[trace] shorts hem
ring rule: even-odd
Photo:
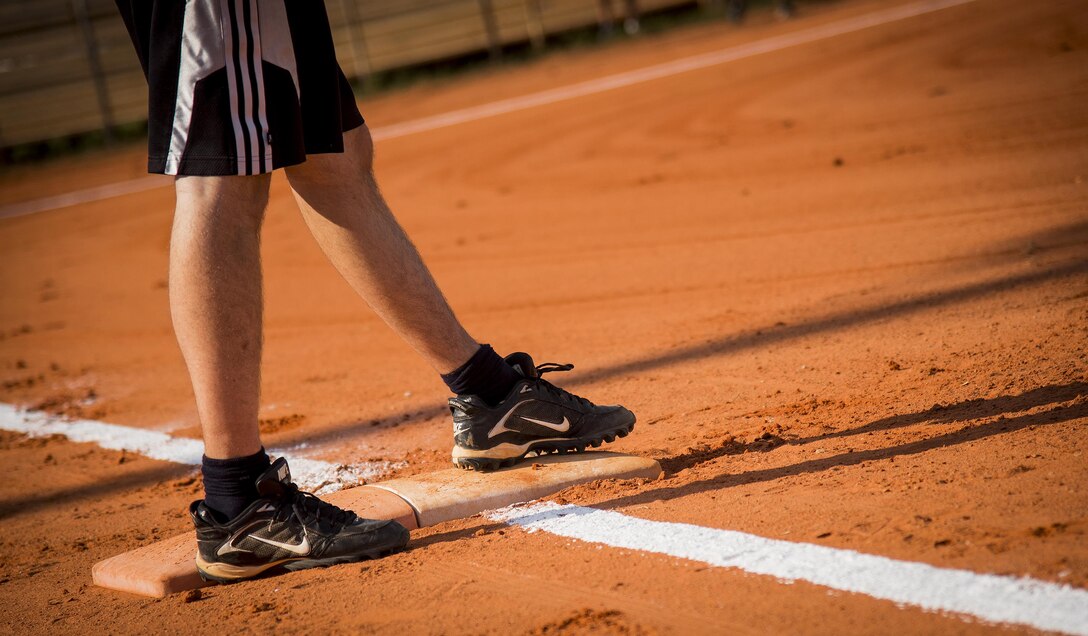
[[[282,163],[273,165],[273,155],[269,154],[264,157],[266,168],[263,172],[259,169],[247,170],[253,163],[260,163],[241,158],[228,156],[220,157],[196,157],[186,156],[183,160],[172,156],[168,157],[160,156],[148,158],[148,172],[154,174],[161,174],[175,176],[254,176],[260,174],[270,173],[276,169],[304,162],[305,157],[289,160]]]

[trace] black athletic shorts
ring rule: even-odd
[[[343,152],[342,133],[363,124],[349,84],[336,60],[326,9],[322,0],[116,0],[138,54],[149,85],[149,172],[185,175],[252,175],[303,162],[308,154]]]

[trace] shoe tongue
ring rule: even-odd
[[[286,459],[282,457],[277,459],[263,475],[257,479],[256,484],[258,493],[263,497],[273,498],[282,496],[287,490],[286,486],[292,484],[290,472]]]
[[[521,352],[516,352],[505,357],[504,360],[519,373],[523,376],[529,378],[535,378],[539,376],[532,358],[527,353]]]

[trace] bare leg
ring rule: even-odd
[[[372,171],[373,145],[365,125],[344,134],[345,153],[310,156],[304,164],[287,168],[287,174],[306,223],[328,258],[356,292],[362,296],[372,309],[440,373],[452,371],[469,359],[479,346],[460,324],[413,245],[393,216],[380,193]]]
[[[262,336],[262,292],[259,237],[271,176],[267,176],[183,177],[176,181],[177,202],[171,238],[169,285],[171,312],[176,335],[191,376],[208,457],[222,459],[252,455],[261,449],[257,424]]]

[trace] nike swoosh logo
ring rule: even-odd
[[[520,406],[536,401],[536,400],[529,399],[514,405],[500,420],[491,430],[488,434],[489,439],[505,432],[517,432],[505,426],[509,419]],[[564,416],[562,422],[556,423],[520,416],[518,416],[525,420],[545,427],[558,432],[565,432],[569,430],[570,426],[568,419]]]
[[[561,423],[557,423],[549,422],[523,416],[519,416],[525,420],[559,432],[566,432],[570,429],[570,424],[567,418],[564,416]]]
[[[264,525],[265,521],[258,521],[247,525],[232,534],[225,543],[220,546],[216,552],[219,557],[229,553],[238,552],[251,552],[251,551],[236,547],[235,542],[250,530],[258,526]]]
[[[226,542],[217,549],[216,554],[219,556],[235,552],[243,552],[252,553],[252,551],[237,547],[235,544],[240,538],[245,538],[248,532],[256,527],[265,525],[266,521],[257,521],[245,526],[232,534]],[[302,542],[298,544],[287,544],[253,535],[247,537],[288,551],[301,556],[309,555],[310,549],[308,538],[305,533]]]
[[[304,534],[302,541],[298,544],[289,544],[267,539],[255,535],[250,538],[283,549],[300,556],[305,556],[309,554],[310,550],[310,546],[308,540],[308,536]]]

